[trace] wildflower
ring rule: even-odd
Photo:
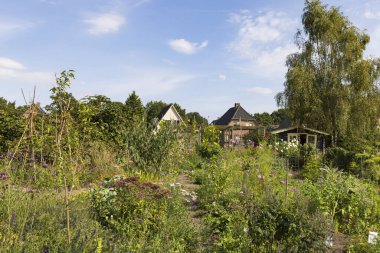
[[[74,238],[73,241],[76,243],[78,240],[81,234],[81,233],[80,229],[77,234]]]
[[[2,155],[0,155],[0,159],[4,159],[4,156]]]
[[[283,180],[281,180],[280,183],[284,185],[286,182]]]
[[[44,163],[42,165],[43,168],[47,168],[48,166],[48,164]]]
[[[7,180],[9,177],[6,172],[0,172],[0,181],[3,180]]]

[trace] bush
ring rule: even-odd
[[[321,176],[322,160],[322,156],[316,153],[315,154],[308,156],[305,162],[304,169],[302,173],[302,176],[307,179],[308,179],[314,182],[318,180],[322,175]]]
[[[138,229],[142,231],[152,230],[158,227],[158,223],[161,222],[166,211],[168,198],[170,194],[169,190],[158,185],[148,181],[144,182],[140,181],[139,177],[122,177],[116,176],[104,182],[100,187],[91,191],[91,201],[96,220],[105,226],[119,232],[125,232],[131,229]]]
[[[356,178],[338,171],[326,168],[322,179],[314,183],[307,181],[303,184],[303,193],[311,200],[311,206],[314,210],[318,210],[326,214],[340,232],[351,235],[354,234],[367,233],[367,229],[371,227],[377,227],[380,222],[379,199],[377,192],[374,188]]]
[[[266,196],[262,199],[256,199],[248,204],[247,208],[248,222],[248,232],[253,244],[252,252],[321,252],[325,251],[326,247],[324,243],[328,232],[328,225],[323,216],[317,213],[310,213],[308,210],[308,203],[299,198],[288,202],[283,200],[282,196],[271,195]]]
[[[201,143],[197,146],[197,150],[200,155],[204,158],[210,158],[218,156],[221,150],[221,148],[219,143],[219,139],[220,131],[214,126],[209,126],[204,129],[202,136],[202,140]]]
[[[127,141],[127,150],[134,164],[141,170],[147,172],[151,172],[155,173],[162,172],[168,172],[163,170],[163,166],[162,166],[167,159],[174,146],[176,139],[173,126],[170,124],[162,124],[159,130],[153,130],[151,127],[147,126],[145,122],[141,122],[141,123],[132,128],[128,134]]]
[[[198,247],[199,237],[196,229],[192,223],[187,210],[182,201],[182,197],[180,192],[176,187],[171,190],[152,182],[140,180],[138,177],[124,177],[116,176],[103,182],[101,186],[91,190],[91,208],[94,215],[95,219],[101,223],[105,229],[111,232],[112,238],[106,238],[108,252],[112,252],[112,249],[117,252],[159,252],[163,251],[168,252],[193,252]]]
[[[339,147],[334,147],[326,149],[326,153],[325,157],[326,161],[327,164],[331,164],[332,167],[337,168],[340,170],[348,172],[348,170],[350,166],[354,159],[354,153],[351,152],[343,148]]]

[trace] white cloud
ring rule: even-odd
[[[104,13],[102,14],[98,14],[88,19],[83,20],[85,23],[89,24],[89,28],[88,28],[87,32],[93,35],[100,35],[117,32],[126,22],[125,17],[121,15],[113,13]]]
[[[33,24],[31,23],[16,21],[0,20],[0,37],[5,35],[10,34],[14,32],[21,31],[25,29],[29,28],[33,26]]]
[[[0,57],[0,79],[19,82],[21,81],[26,82],[48,82],[54,80],[54,76],[52,73],[46,72],[38,72],[27,70],[22,63],[12,59],[3,57]]]
[[[294,33],[296,32],[296,19],[292,19],[282,12],[275,12],[271,11],[254,16],[248,11],[242,11],[230,15],[229,22],[236,26],[237,32],[235,39],[230,43],[228,48],[235,60],[232,65],[233,68],[251,75],[257,78],[263,78],[281,83],[286,69],[285,63],[287,55],[299,51],[293,42]]]
[[[207,40],[200,43],[196,43],[190,42],[184,39],[177,39],[169,41],[169,45],[173,50],[183,54],[188,54],[188,55],[197,53],[197,52],[206,47],[207,47],[208,43],[208,41]]]
[[[73,87],[74,89],[81,89],[74,93],[81,97],[92,93],[97,94],[104,94],[113,98],[121,98],[125,99],[125,96],[134,90],[144,99],[151,99],[164,96],[174,92],[184,86],[188,82],[198,77],[193,74],[184,72],[170,67],[166,68],[132,66],[128,65],[123,68],[122,74],[115,76],[104,83],[100,82],[96,84],[96,87],[103,87],[102,90],[93,90],[94,85],[93,84],[84,91],[79,87]]]
[[[366,10],[364,14],[364,17],[368,19],[375,19],[380,20],[380,11]]]
[[[225,81],[227,78],[227,76],[223,74],[221,74],[218,76],[220,80]]]
[[[238,13],[231,14],[229,21],[234,24],[238,25],[239,29],[236,39],[230,44],[230,49],[238,55],[239,57],[249,59],[256,57],[262,50],[263,44],[280,41],[286,37],[288,30],[295,30],[296,20],[291,19],[281,12],[268,12],[255,18],[247,11],[242,11]],[[259,44],[262,47],[258,47]]]
[[[373,28],[369,33],[371,38],[366,50],[366,55],[373,57],[379,57],[380,51],[380,44],[378,43],[380,40],[380,25],[377,25],[379,26]]]
[[[53,5],[63,4],[63,1],[61,0],[40,0],[40,2]]]
[[[267,51],[263,51],[259,54],[257,56],[255,61],[258,66],[272,68],[272,72],[277,70],[273,68],[281,67],[285,67],[285,61],[288,55],[297,51],[298,50],[297,46],[291,43],[289,43],[282,46],[279,46]]]
[[[9,58],[1,57],[0,58],[0,69],[16,69],[20,70],[21,69],[25,69],[25,67],[20,63],[16,61]]]
[[[246,91],[250,93],[262,95],[268,95],[273,93],[272,89],[263,87],[250,87],[252,88],[247,88]]]

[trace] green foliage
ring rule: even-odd
[[[0,97],[0,152],[5,152],[9,150],[13,141],[20,138],[24,127],[24,123],[22,119],[22,115],[24,111],[22,108],[16,108],[15,103],[11,103]]]
[[[348,234],[353,234],[366,233],[367,229],[374,226],[377,227],[380,221],[379,202],[378,195],[373,187],[364,183],[357,179],[338,171],[332,170],[327,168],[324,172],[325,174],[323,178],[314,183],[306,181],[303,186],[303,191],[310,199],[312,208],[325,213],[327,217],[329,217],[339,231]]]
[[[343,171],[347,171],[353,161],[354,157],[354,153],[347,150],[343,148],[337,147],[327,148],[325,157],[328,164],[332,163],[331,164],[333,168],[338,168]]]
[[[316,153],[315,153],[308,156],[307,157],[305,162],[304,169],[302,172],[302,176],[305,178],[310,180],[314,182],[318,180],[321,176],[322,161],[322,157],[320,154]]]
[[[145,109],[140,99],[136,94],[134,90],[129,96],[125,102],[126,110],[126,115],[123,116],[126,117],[129,126],[133,127],[137,123],[135,122],[140,122],[145,120]]]
[[[7,189],[1,189],[0,208],[0,226],[2,229],[0,232],[0,247],[3,252],[75,252],[94,251],[96,247],[96,241],[98,237],[105,235],[100,226],[96,222],[92,220],[87,208],[89,204],[88,199],[86,194],[78,194],[70,199],[71,220],[70,221],[72,237],[71,246],[67,241],[66,219],[64,213],[65,207],[63,193],[57,194],[54,192],[36,192],[31,189],[27,189],[11,187]]]
[[[250,130],[248,134],[243,136],[244,143],[247,145],[251,143],[249,142],[253,142],[256,146],[264,141],[265,139],[263,135],[264,134],[259,133],[259,131],[257,130]]]
[[[151,101],[147,103],[145,107],[146,107],[146,114],[147,122],[150,124],[155,124],[154,119],[156,119],[161,110],[167,105],[165,102],[161,101]]]
[[[189,123],[192,124],[203,126],[207,126],[208,124],[208,120],[200,115],[198,112],[191,112],[186,114],[187,119],[191,122]]]
[[[107,97],[100,95],[86,97],[80,105],[80,111],[79,115],[80,121],[79,129],[83,134],[82,138],[86,138],[93,139],[94,137],[110,143],[118,145],[120,147],[124,144],[123,141],[125,138],[127,128],[127,124],[132,123],[128,121],[131,120],[126,112],[126,109],[123,103],[117,102],[113,102]]]
[[[168,159],[176,140],[176,135],[173,126],[170,124],[162,124],[159,130],[155,131],[149,126],[143,123],[138,124],[128,132],[128,136],[126,141],[127,145],[127,150],[134,164],[142,171],[156,173],[160,172],[164,173],[168,173],[168,171],[163,170],[162,164]]]
[[[102,185],[91,190],[91,202],[92,210],[96,219],[104,226],[113,231],[114,241],[113,247],[120,252],[134,251],[139,252],[158,252],[164,249],[168,252],[192,252],[197,246],[198,237],[194,228],[187,216],[187,211],[181,202],[179,192],[175,189],[170,190],[158,184],[148,181],[141,180],[137,177],[121,177],[117,176],[103,182]]]
[[[216,157],[220,152],[221,148],[219,143],[220,133],[216,126],[208,126],[203,129],[203,131],[201,141],[197,148],[198,152],[201,156],[205,158],[209,158]]]
[[[369,41],[369,36],[357,28],[335,7],[329,7],[318,1],[306,1],[302,18],[303,30],[297,33],[296,42],[301,51],[288,56],[287,63],[288,71],[286,76],[285,89],[283,93],[278,94],[277,99],[280,105],[286,105],[290,116],[295,124],[303,124],[332,133],[332,144],[336,146],[343,135],[350,134],[354,136],[363,136],[372,131],[377,124],[380,114],[379,104],[380,100],[379,88],[376,83],[380,74],[379,60],[363,59],[363,53]]]
[[[351,170],[356,174],[364,178],[369,179],[377,183],[380,183],[380,151],[378,147],[367,146],[364,150],[363,152],[355,154],[354,162],[351,163]]]
[[[281,124],[281,121],[282,123],[284,119],[285,120],[288,116],[288,114],[285,109],[279,109],[275,111],[274,110],[271,114],[271,116],[273,123],[273,124],[277,125]]]
[[[326,239],[328,226],[322,215],[309,213],[308,208],[308,203],[298,199],[287,202],[283,200],[282,196],[270,195],[272,196],[264,196],[264,199],[256,199],[248,203],[248,233],[252,241],[252,245],[253,252],[275,252],[279,251],[290,252],[323,252],[327,249],[324,243]]]
[[[274,123],[272,118],[270,114],[266,112],[262,113],[255,113],[253,116],[253,117],[258,124],[262,126],[264,126],[273,125]]]
[[[116,176],[103,182],[101,186],[91,191],[91,200],[96,220],[106,227],[114,230],[118,232],[124,233],[130,230],[136,230],[143,233],[149,230],[155,230],[159,227],[159,223],[162,222],[163,217],[166,212],[168,199],[171,195],[169,190],[149,181],[143,182],[137,177],[129,177],[125,178]]]

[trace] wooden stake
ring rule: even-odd
[[[66,212],[67,228],[67,233],[69,245],[71,245],[70,227],[70,214],[68,198],[68,193],[66,181],[66,177],[64,175],[64,179],[65,195]]]

